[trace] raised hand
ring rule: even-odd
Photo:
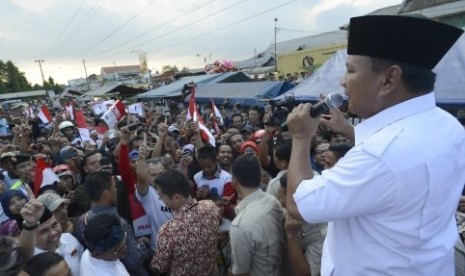
[[[35,199],[30,199],[24,206],[21,210],[20,213],[25,222],[28,226],[36,225],[40,220],[44,212],[45,207],[42,203]]]
[[[292,238],[298,237],[297,236],[299,231],[302,224],[302,222],[297,220],[291,216],[290,216],[288,212],[286,212],[285,217],[285,222],[284,227],[286,231],[286,236]]]
[[[331,108],[330,111],[330,115],[323,115],[320,119],[320,124],[328,128],[332,131],[337,133],[341,133],[345,135],[353,145],[354,143],[354,130],[352,125],[346,118],[342,112],[337,108]]]

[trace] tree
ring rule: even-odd
[[[19,69],[15,66],[13,62],[10,61],[4,62],[0,59],[0,94],[5,93],[25,91],[31,90],[32,87],[26,78],[23,72],[19,71]]]
[[[42,89],[49,90],[53,90],[54,92],[59,94],[59,93],[63,92],[64,88],[59,85],[55,83],[53,78],[50,76],[46,82],[44,84],[44,88]]]
[[[20,72],[18,68],[11,61],[7,61],[6,65],[6,69],[7,79],[6,85],[8,92],[12,92],[27,91],[31,89],[31,85],[27,80],[23,72]]]
[[[6,64],[1,60],[0,61],[0,94],[7,93],[8,93],[7,85],[6,85],[8,81],[8,77],[6,68]]]
[[[179,72],[179,71],[176,65],[170,66],[172,65],[165,65],[163,66],[162,67],[162,73],[175,73]]]

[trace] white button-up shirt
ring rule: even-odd
[[[456,119],[446,112],[435,107],[434,94],[430,93],[396,105],[381,112],[357,125],[355,129],[356,145],[331,169],[323,171],[321,176],[316,176],[312,179],[301,182],[294,196],[300,213],[306,221],[312,223],[330,221],[323,251],[322,275],[454,275],[454,246],[457,236],[457,231],[454,215],[465,180],[465,132]]]

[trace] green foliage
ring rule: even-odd
[[[19,70],[14,63],[10,61],[4,62],[0,59],[0,93],[9,93],[14,92],[27,91],[32,90],[32,86],[28,81],[23,72],[19,71]]]
[[[56,83],[55,83],[53,78],[49,76],[48,81],[45,82],[44,85],[43,89],[50,90],[56,91],[54,92],[58,94],[59,94],[63,92],[64,88]]]
[[[179,70],[176,65],[170,66],[172,65],[165,65],[163,66],[162,67],[162,73],[167,73],[172,72],[176,73],[180,71]]]

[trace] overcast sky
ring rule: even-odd
[[[401,4],[402,0],[0,0],[0,60],[12,60],[32,83],[41,83],[41,79],[39,67],[35,60],[44,60],[43,66],[45,78],[51,76],[60,83],[67,84],[67,80],[86,76],[82,60],[86,62],[88,74],[100,74],[100,67],[118,65],[138,65],[138,53],[146,52],[150,69],[156,70],[167,64],[191,68],[199,68],[204,66],[204,57],[211,56],[211,60],[240,60],[252,57],[254,50],[261,51],[267,48],[274,40],[274,18],[278,18],[278,42],[319,33],[335,30],[342,25],[348,23],[350,17],[362,15],[383,7]]]

